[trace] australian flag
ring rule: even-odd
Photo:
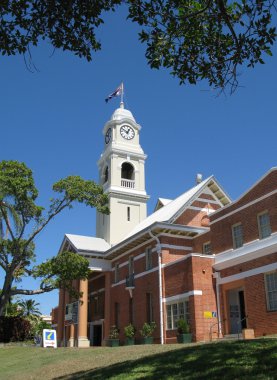
[[[120,96],[122,93],[122,82],[120,85],[115,91],[108,95],[108,96],[105,100],[106,103],[111,99],[116,96]]]

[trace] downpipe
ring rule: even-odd
[[[164,330],[163,311],[163,304],[162,300],[163,296],[162,291],[162,274],[161,251],[161,245],[159,240],[158,237],[153,234],[151,230],[148,231],[148,232],[151,237],[157,242],[158,262],[158,268],[159,288],[159,305],[160,325],[160,330],[161,344],[164,344]]]

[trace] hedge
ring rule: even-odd
[[[23,341],[27,339],[29,337],[30,333],[31,325],[29,321],[21,317],[10,317],[0,316],[0,342],[9,343],[7,342]]]

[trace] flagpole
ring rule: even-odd
[[[121,104],[125,105],[124,104],[123,98],[124,94],[124,86],[122,81],[121,86]]]

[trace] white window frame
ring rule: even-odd
[[[153,267],[153,254],[152,249],[153,248],[150,247],[146,248],[145,254],[146,266],[146,271],[151,270]]]
[[[174,302],[166,303],[166,329],[169,330],[176,330],[177,328],[177,322],[178,320],[184,318],[189,324],[189,300],[190,299],[186,298]],[[181,310],[183,306],[183,314],[181,314]],[[176,311],[175,315],[174,311]],[[173,317],[176,316],[176,318]]]
[[[232,225],[232,232],[233,248],[236,249],[237,249],[243,246],[244,242],[243,229],[241,221],[240,223],[235,223],[237,224]],[[238,227],[240,227],[240,234],[236,234],[235,231],[235,229]],[[239,240],[240,239],[242,240]]]
[[[257,215],[258,226],[259,234],[259,238],[262,239],[269,237],[272,233],[271,225],[270,220],[270,216],[268,210],[265,210]],[[263,237],[263,233],[262,226],[263,228],[265,227],[261,225],[261,223],[260,219],[263,215],[267,215],[268,217],[268,222],[267,229],[269,226],[269,229],[270,233],[268,235],[264,236]]]
[[[212,255],[212,252],[211,241],[206,241],[208,242],[204,242],[202,248],[202,253],[206,255]],[[209,250],[207,251],[206,252],[206,247],[209,246]]]
[[[275,271],[273,272],[269,272],[264,274],[264,278],[266,295],[267,307],[267,311],[268,311],[272,312],[277,311],[277,272]],[[275,282],[276,280],[276,287],[272,289],[269,288],[269,283],[268,279],[270,275],[271,276],[274,275],[276,276],[276,279],[272,280]],[[270,293],[271,295],[272,293],[272,301],[271,298]],[[271,305],[271,302],[273,302],[273,305]]]

